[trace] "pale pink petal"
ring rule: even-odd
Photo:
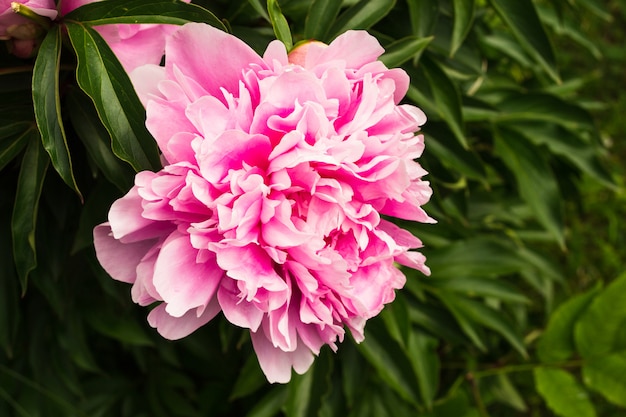
[[[243,70],[255,64],[262,68],[266,66],[264,61],[247,45],[238,39],[209,25],[197,23],[191,23],[186,25],[169,38],[166,45],[166,68],[171,72],[174,65],[180,68],[186,75],[200,83],[210,95],[218,98],[222,96],[220,89],[237,93],[239,81]]]
[[[177,233],[173,233],[163,244],[156,261],[154,273],[154,285],[159,294],[167,304],[166,310],[169,315],[176,317],[181,317],[189,310],[205,306],[213,298],[224,273],[214,262],[197,263],[198,250],[192,247],[188,236]]]
[[[212,301],[204,310],[202,314],[198,315],[196,310],[190,310],[181,317],[175,317],[170,315],[166,310],[167,305],[163,303],[153,309],[148,316],[148,322],[153,327],[165,338],[171,340],[177,340],[187,336],[213,319],[220,311],[218,302]]]
[[[134,283],[137,276],[136,269],[142,259],[151,248],[155,245],[156,241],[146,240],[125,244],[114,238],[109,223],[104,223],[95,227],[93,232],[94,236],[94,244],[98,261],[111,277],[117,280],[129,283]]]

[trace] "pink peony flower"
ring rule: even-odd
[[[0,40],[8,41],[10,52],[21,58],[28,58],[35,52],[45,32],[36,22],[15,12],[12,7],[13,0],[0,0]],[[16,3],[26,6],[36,14],[45,18],[54,19],[58,16],[54,0],[23,0]]]
[[[115,279],[132,284],[132,300],[143,306],[158,302],[147,319],[167,339],[181,339],[206,323],[221,311],[229,322],[248,329],[262,369],[270,382],[288,382],[292,369],[303,374],[325,343],[335,350],[349,328],[356,341],[362,341],[365,321],[379,313],[406,281],[395,262],[429,273],[423,255],[411,250],[422,246],[416,237],[381,217],[385,215],[421,222],[434,222],[421,208],[432,194],[428,183],[421,179],[426,173],[416,161],[424,147],[423,136],[414,134],[427,118],[414,106],[399,103],[409,87],[408,75],[400,69],[387,69],[377,58],[384,51],[375,39],[364,31],[348,31],[329,45],[310,43],[288,55],[282,42],[272,41],[262,58],[240,40],[205,24],[186,24],[166,41],[166,66],[142,66],[130,75],[147,110],[147,126],[162,150],[165,166],[160,172],[138,172],[133,189],[111,206],[108,222],[94,228],[96,255],[106,271]]]
[[[94,27],[105,40],[127,72],[130,72],[139,66],[147,64],[159,64],[164,54],[165,38],[176,30],[179,26],[166,24],[113,24]],[[101,0],[62,0],[60,11],[64,15],[83,5]],[[182,0],[188,3],[191,0]]]

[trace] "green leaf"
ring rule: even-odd
[[[282,13],[279,5],[277,0],[268,0],[267,3],[268,12],[272,26],[273,26],[274,32],[278,40],[280,40],[285,46],[288,52],[293,48],[293,42],[291,32],[287,21],[285,17]]]
[[[68,96],[67,103],[72,124],[88,153],[98,167],[109,181],[117,186],[119,190],[125,192],[132,187],[134,178],[134,173],[130,166],[115,156],[111,149],[111,139],[109,134],[106,129],[102,124],[94,107],[93,103],[80,89],[73,89]]]
[[[511,170],[515,177],[520,195],[531,208],[539,221],[552,235],[563,248],[565,246],[564,237],[561,199],[557,181],[552,170],[542,153],[515,131],[502,129],[496,131],[495,152]]]
[[[323,41],[328,41],[326,36],[332,24],[338,15],[342,4],[342,1],[332,0],[312,0],[305,22],[305,26],[304,35],[305,39],[313,39]]]
[[[257,357],[254,355],[249,355],[246,360],[245,364],[239,369],[238,377],[235,383],[229,399],[229,401],[244,397],[254,392],[265,385],[267,382],[266,378],[260,368]]]
[[[454,22],[450,50],[450,56],[453,56],[461,45],[468,34],[471,28],[474,19],[475,7],[475,0],[453,0],[454,16]]]
[[[584,311],[575,327],[575,340],[578,351],[584,358],[597,357],[602,357],[616,351],[626,350],[626,294],[626,273],[615,280],[594,298],[589,308]]]
[[[514,35],[526,50],[554,81],[559,83],[560,79],[556,67],[556,61],[553,50],[547,35],[539,18],[532,0],[488,0],[511,30]]]
[[[481,181],[486,179],[485,165],[479,158],[477,154],[470,149],[465,148],[456,140],[447,125],[433,121],[428,123],[425,127],[426,139],[426,144],[425,154],[432,154],[447,168],[452,171],[456,171],[469,178]]]
[[[574,338],[574,327],[579,318],[583,313],[600,290],[601,286],[597,286],[591,290],[568,299],[551,314],[546,330],[541,336],[537,345],[537,355],[542,362],[559,362],[567,360],[576,353],[576,348]]]
[[[509,375],[502,373],[492,378],[489,379],[489,394],[493,396],[495,401],[505,404],[518,411],[523,413],[528,411],[528,407],[524,400],[523,396],[511,381]]]
[[[409,36],[393,42],[385,48],[385,53],[378,59],[381,61],[389,68],[398,67],[407,61],[413,59],[414,61],[420,57],[422,53],[434,37],[420,38],[413,36]]]
[[[596,413],[588,394],[585,390],[576,380],[571,374],[561,369],[545,368],[539,367],[534,369],[533,373],[538,393],[542,396],[550,408],[558,415],[564,417],[595,417]]]
[[[610,11],[607,10],[607,3],[603,3],[598,0],[576,0],[576,4],[582,6],[606,21],[609,22],[613,21],[613,16]]]
[[[430,86],[438,115],[450,128],[459,142],[466,150],[470,147],[463,132],[463,120],[461,98],[457,87],[435,61],[426,54],[421,59],[420,66],[423,68],[424,74]]]
[[[463,332],[477,348],[483,352],[487,351],[481,330],[477,323],[470,319],[465,313],[457,304],[458,297],[454,294],[449,292],[436,292],[435,294],[445,306],[449,312],[454,318]]]
[[[412,31],[413,35],[419,38],[421,38],[434,35],[434,29],[437,23],[439,14],[439,0],[407,0]]]
[[[264,19],[268,22],[270,22],[270,18],[267,12],[266,8],[263,3],[267,3],[260,0],[249,0],[248,2],[257,13]]]
[[[349,30],[364,29],[368,29],[388,14],[395,4],[396,0],[370,0],[368,1],[360,1],[355,4],[343,12],[334,23],[330,29],[328,39],[332,40],[341,34]]]
[[[181,25],[190,22],[203,22],[227,32],[226,27],[214,14],[200,6],[177,0],[108,0],[104,2],[96,2],[84,5],[68,13],[64,18],[64,22],[79,22],[93,26],[97,25],[127,23],[131,24],[142,23],[153,23]]]
[[[20,325],[20,317],[22,313],[20,298],[20,292],[18,286],[18,281],[15,270],[12,266],[13,260],[12,242],[5,237],[0,240],[0,264],[4,266],[0,271],[0,346],[8,358],[14,357],[17,352],[14,352],[17,331]],[[5,199],[0,202],[0,236],[7,237],[11,235],[11,211],[13,202],[9,199]]]
[[[135,346],[151,346],[154,344],[145,332],[144,328],[131,318],[125,317],[123,315],[117,314],[111,309],[100,308],[87,312],[86,318],[89,324],[97,331],[103,335],[113,338],[127,344]]]
[[[12,232],[14,258],[23,295],[26,291],[29,273],[37,266],[35,235],[39,202],[45,176],[50,159],[41,145],[39,133],[33,130],[29,135],[29,143],[23,158],[18,181],[11,226]]]
[[[376,370],[380,378],[392,389],[399,394],[402,399],[415,405],[419,394],[415,392],[416,380],[415,376],[412,371],[412,367],[405,355],[398,345],[390,339],[384,328],[379,320],[370,320],[367,325],[367,329],[365,337],[365,341],[358,345],[358,349]]]
[[[112,150],[119,158],[129,163],[137,171],[153,169],[157,170],[161,166],[156,143],[145,127],[145,111],[142,106],[127,75],[118,60],[102,38],[95,30],[80,24],[67,23],[66,27],[73,47],[77,55],[78,60],[77,75],[79,86],[93,101],[101,120],[111,136],[112,140]]]
[[[274,417],[283,406],[288,396],[288,386],[282,385],[273,388],[261,399],[256,404],[248,414],[246,414],[246,417]]]
[[[0,128],[2,135],[0,138],[0,171],[18,155],[27,144],[30,136],[37,131],[36,125],[32,122],[17,122],[10,125],[5,125]]]
[[[596,356],[585,360],[582,371],[583,376],[583,380],[586,386],[602,394],[608,400],[614,404],[622,407],[626,407],[626,380],[623,375],[626,375],[626,349],[622,351],[606,355]]]
[[[553,123],[574,131],[579,130],[595,131],[594,121],[590,114],[581,107],[549,94],[537,93],[532,93],[528,94],[513,94],[498,104],[501,113],[494,120],[500,124],[515,122],[539,122],[541,121]]]
[[[460,276],[467,277],[494,277],[520,271],[528,265],[526,261],[518,256],[514,248],[503,241],[483,236],[462,240],[427,254],[428,264],[431,269],[433,278],[456,278]],[[489,262],[484,261],[489,258]]]
[[[411,329],[407,302],[403,293],[397,292],[394,302],[386,305],[381,314],[383,320],[389,333],[402,347],[406,347],[407,345]]]
[[[477,296],[495,298],[504,301],[519,303],[530,303],[530,301],[520,290],[505,282],[496,279],[476,277],[454,277],[456,278],[438,279],[430,279],[427,284],[442,290],[458,292],[471,297]]]
[[[289,396],[285,405],[285,413],[287,417],[317,417],[323,405],[327,400],[334,387],[331,380],[332,364],[332,359],[329,351],[326,347],[316,359],[311,369],[302,375],[295,375],[289,384]]]
[[[37,125],[41,134],[43,145],[50,156],[52,164],[65,183],[77,193],[82,201],[83,197],[79,190],[73,173],[72,164],[62,119],[59,86],[59,76],[61,49],[61,30],[59,26],[54,26],[47,34],[39,49],[33,71],[33,86],[32,90],[34,109]]]
[[[526,122],[512,125],[518,132],[530,141],[538,145],[544,145],[548,147],[552,153],[567,159],[582,171],[593,178],[605,185],[612,188],[616,188],[615,183],[611,175],[600,160],[600,155],[598,147],[591,143],[588,143],[580,137],[571,131],[560,126],[552,124]]]
[[[437,293],[436,295],[443,300],[445,297],[447,306],[454,305],[457,312],[463,316],[466,320],[477,323],[498,333],[514,347],[523,357],[527,357],[526,349],[520,335],[515,332],[512,323],[505,318],[501,311],[497,311],[480,302],[457,296],[450,293]]]
[[[483,45],[493,49],[499,53],[511,58],[521,65],[526,68],[532,68],[532,63],[531,59],[526,52],[514,38],[507,33],[502,33],[496,31],[488,35],[480,36],[480,41]]]
[[[417,379],[421,399],[427,410],[431,410],[433,406],[433,401],[437,393],[439,383],[440,361],[437,353],[438,341],[434,338],[421,333],[411,332],[409,335],[408,345],[406,351]]]

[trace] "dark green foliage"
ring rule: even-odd
[[[108,0],[78,8],[48,32],[35,60],[19,60],[0,50],[0,402],[0,416],[170,417],[229,416],[465,417],[558,415],[564,417],[615,416],[626,410],[626,275],[614,279],[623,263],[612,243],[624,243],[616,223],[622,220],[601,201],[584,202],[585,209],[608,216],[612,225],[598,255],[575,232],[585,230],[585,221],[575,218],[583,191],[592,187],[608,201],[625,184],[608,170],[604,137],[593,116],[587,75],[575,72],[576,58],[603,63],[602,51],[579,23],[612,18],[612,14],[600,1],[462,0],[333,1],[313,0],[202,0],[190,5],[168,0]],[[406,269],[407,285],[381,315],[367,323],[365,342],[357,345],[348,336],[336,353],[324,348],[309,372],[284,385],[268,385],[257,363],[247,334],[220,316],[181,342],[164,341],[146,322],[147,309],[132,304],[128,286],[111,280],[94,259],[91,230],[105,220],[109,205],[131,187],[135,171],[160,167],[156,145],[143,125],[145,113],[121,65],[92,26],[110,23],[182,23],[199,20],[235,33],[260,53],[275,35],[288,44],[314,38],[327,42],[348,29],[368,29],[387,49],[382,62],[404,68],[412,77],[407,99],[427,112],[426,150],[421,160],[435,193],[427,209],[438,225],[401,223],[424,241],[431,278]],[[573,268],[597,268],[596,260],[609,258],[612,276],[597,272],[577,281]],[[613,12],[626,12],[626,4],[615,2]],[[617,121],[608,121],[615,137]]]

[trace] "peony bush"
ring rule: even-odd
[[[0,4],[0,415],[133,417],[280,416],[418,417],[555,415],[562,417],[613,416],[626,409],[624,375],[625,277],[606,277],[606,284],[579,274],[588,269],[575,244],[585,240],[570,227],[586,183],[595,182],[607,195],[624,185],[607,166],[608,137],[583,86],[590,78],[565,60],[573,49],[584,62],[601,59],[601,44],[581,31],[593,20],[617,20],[617,1],[605,8],[599,2],[572,0],[565,5],[536,1],[397,1],[195,0],[64,0],[57,2],[22,0]],[[616,221],[609,232],[597,235],[620,236]]]

